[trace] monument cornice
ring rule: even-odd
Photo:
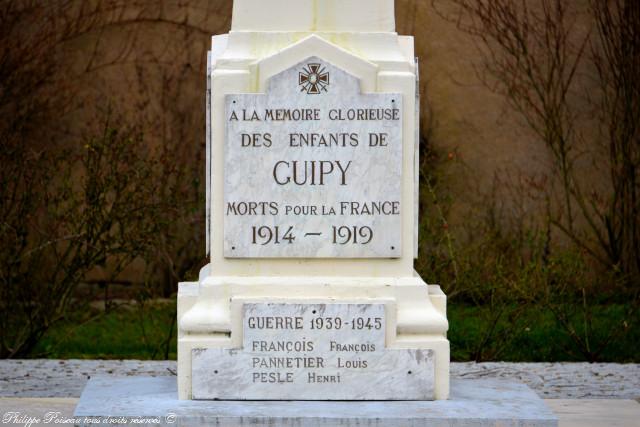
[[[380,71],[411,72],[415,71],[413,44],[413,37],[399,36],[395,33],[346,33],[300,32],[295,33],[277,32],[232,32],[227,35],[213,37],[212,46],[220,48],[221,52],[216,57],[215,69],[247,69],[253,64],[292,48],[299,44],[311,44],[315,43],[319,45],[323,42],[338,49],[347,52],[355,57],[376,65]],[[255,39],[261,39],[260,50],[255,49]]]

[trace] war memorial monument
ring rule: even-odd
[[[199,425],[350,426],[557,426],[557,418],[531,390],[523,385],[497,381],[449,381],[450,356],[445,294],[414,271],[413,263],[418,254],[419,85],[413,38],[395,33],[394,0],[235,0],[230,34],[214,35],[208,59],[206,106],[206,196],[208,265],[202,269],[198,283],[180,283],[178,299],[178,365],[177,378],[91,379],[76,410],[76,417],[120,416],[130,420],[137,416],[157,416],[161,424]]]

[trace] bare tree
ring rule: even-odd
[[[592,32],[580,30],[576,24],[577,10],[563,0],[452,0],[460,8],[455,16],[446,16],[460,28],[476,38],[483,60],[477,72],[481,79],[491,89],[503,94],[508,103],[518,112],[553,156],[554,171],[559,179],[562,213],[551,217],[552,223],[581,248],[606,267],[619,269],[625,274],[637,275],[637,265],[631,266],[638,260],[637,207],[638,170],[637,165],[638,138],[637,134],[638,94],[636,79],[630,78],[637,70],[638,54],[637,5],[631,1],[591,1],[599,42],[594,42]],[[597,81],[603,95],[588,98],[597,105],[586,110],[599,112],[597,117],[586,117],[599,123],[608,131],[603,134],[608,153],[611,196],[588,191],[589,175],[585,168],[576,168],[576,161],[582,156],[591,155],[585,135],[589,133],[583,127],[585,117],[581,117],[578,94],[594,90],[577,74],[581,68],[588,68],[592,63],[598,71]],[[586,223],[588,234],[576,228],[576,223]],[[549,195],[554,195],[556,187],[551,187]],[[634,262],[622,262],[623,258]]]
[[[178,281],[198,267],[204,255],[201,175],[204,169],[201,163],[204,141],[204,57],[211,35],[226,28],[231,2],[207,0],[170,4],[157,0],[126,1],[30,0],[7,0],[0,3],[0,113],[4,119],[0,127],[0,357],[26,356],[47,330],[73,306],[76,286],[99,265],[111,281],[135,260],[143,260],[147,270],[149,296],[172,294]],[[102,86],[101,74],[115,71],[125,82],[115,94],[112,87]],[[149,45],[148,31],[158,31],[164,38]],[[85,96],[97,92],[98,99]],[[126,85],[127,76],[135,85]]]
[[[548,224],[570,240],[578,250],[600,264],[598,279],[610,281],[609,287],[625,295],[630,303],[626,319],[633,319],[639,305],[638,297],[640,250],[638,191],[640,187],[640,142],[638,130],[640,115],[640,97],[638,78],[640,71],[640,6],[633,0],[590,0],[590,8],[582,9],[575,3],[561,0],[450,0],[457,8],[455,15],[441,14],[475,39],[482,61],[476,70],[480,80],[490,89],[503,95],[508,104],[520,115],[552,158],[552,179],[540,190],[546,198]],[[568,278],[566,283],[544,278],[544,272],[556,269],[557,263],[544,265],[531,283],[547,283],[539,291],[527,286],[514,286],[520,298],[545,304],[588,360],[595,360],[609,343],[629,328],[627,321],[612,328],[611,333],[597,343],[591,342],[591,292],[587,281],[599,280],[585,276],[579,283]],[[553,250],[562,258],[562,244],[551,245],[551,233],[544,230],[547,240],[545,252]],[[603,130],[597,138],[590,139],[590,128],[595,123]],[[581,326],[577,327],[574,307],[583,307]],[[606,158],[598,157],[597,145],[603,145]],[[598,189],[592,184],[597,178],[606,183]],[[584,158],[591,159],[592,167],[584,167]],[[578,19],[592,25],[578,26]],[[605,164],[604,173],[597,165]]]
[[[591,57],[597,70],[601,92],[598,105],[600,114],[599,119],[604,145],[609,157],[609,167],[612,193],[604,203],[596,204],[594,209],[604,227],[596,227],[594,231],[612,264],[631,279],[635,279],[637,287],[640,274],[640,79],[640,3],[632,0],[591,0],[591,9],[596,22],[597,38],[592,44]]]

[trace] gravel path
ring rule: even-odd
[[[640,364],[600,364],[578,363],[499,363],[452,363],[451,374],[453,378],[499,378],[519,381],[525,383],[538,393],[543,399],[640,399]]]
[[[640,364],[620,365],[616,364],[558,363],[451,363],[451,374],[453,378],[499,378],[519,381],[527,384],[544,399],[640,399]],[[131,376],[152,376],[175,375],[176,361],[144,361],[126,360],[122,361],[100,360],[0,360],[0,397],[79,397],[88,378],[96,375]]]

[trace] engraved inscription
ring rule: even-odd
[[[281,399],[352,399],[358,400],[391,399],[433,399],[433,355],[431,350],[403,350],[387,349],[385,345],[385,306],[381,304],[245,304],[243,308],[243,349],[218,349],[194,350],[192,357],[193,373],[193,395],[195,399],[273,399],[276,395]]]
[[[311,58],[271,78],[267,94],[249,94],[227,95],[224,186],[224,253],[226,257],[250,258],[279,257],[321,257],[377,258],[401,256],[402,170],[402,97],[398,94],[361,94],[359,80],[340,69],[318,58]]]

